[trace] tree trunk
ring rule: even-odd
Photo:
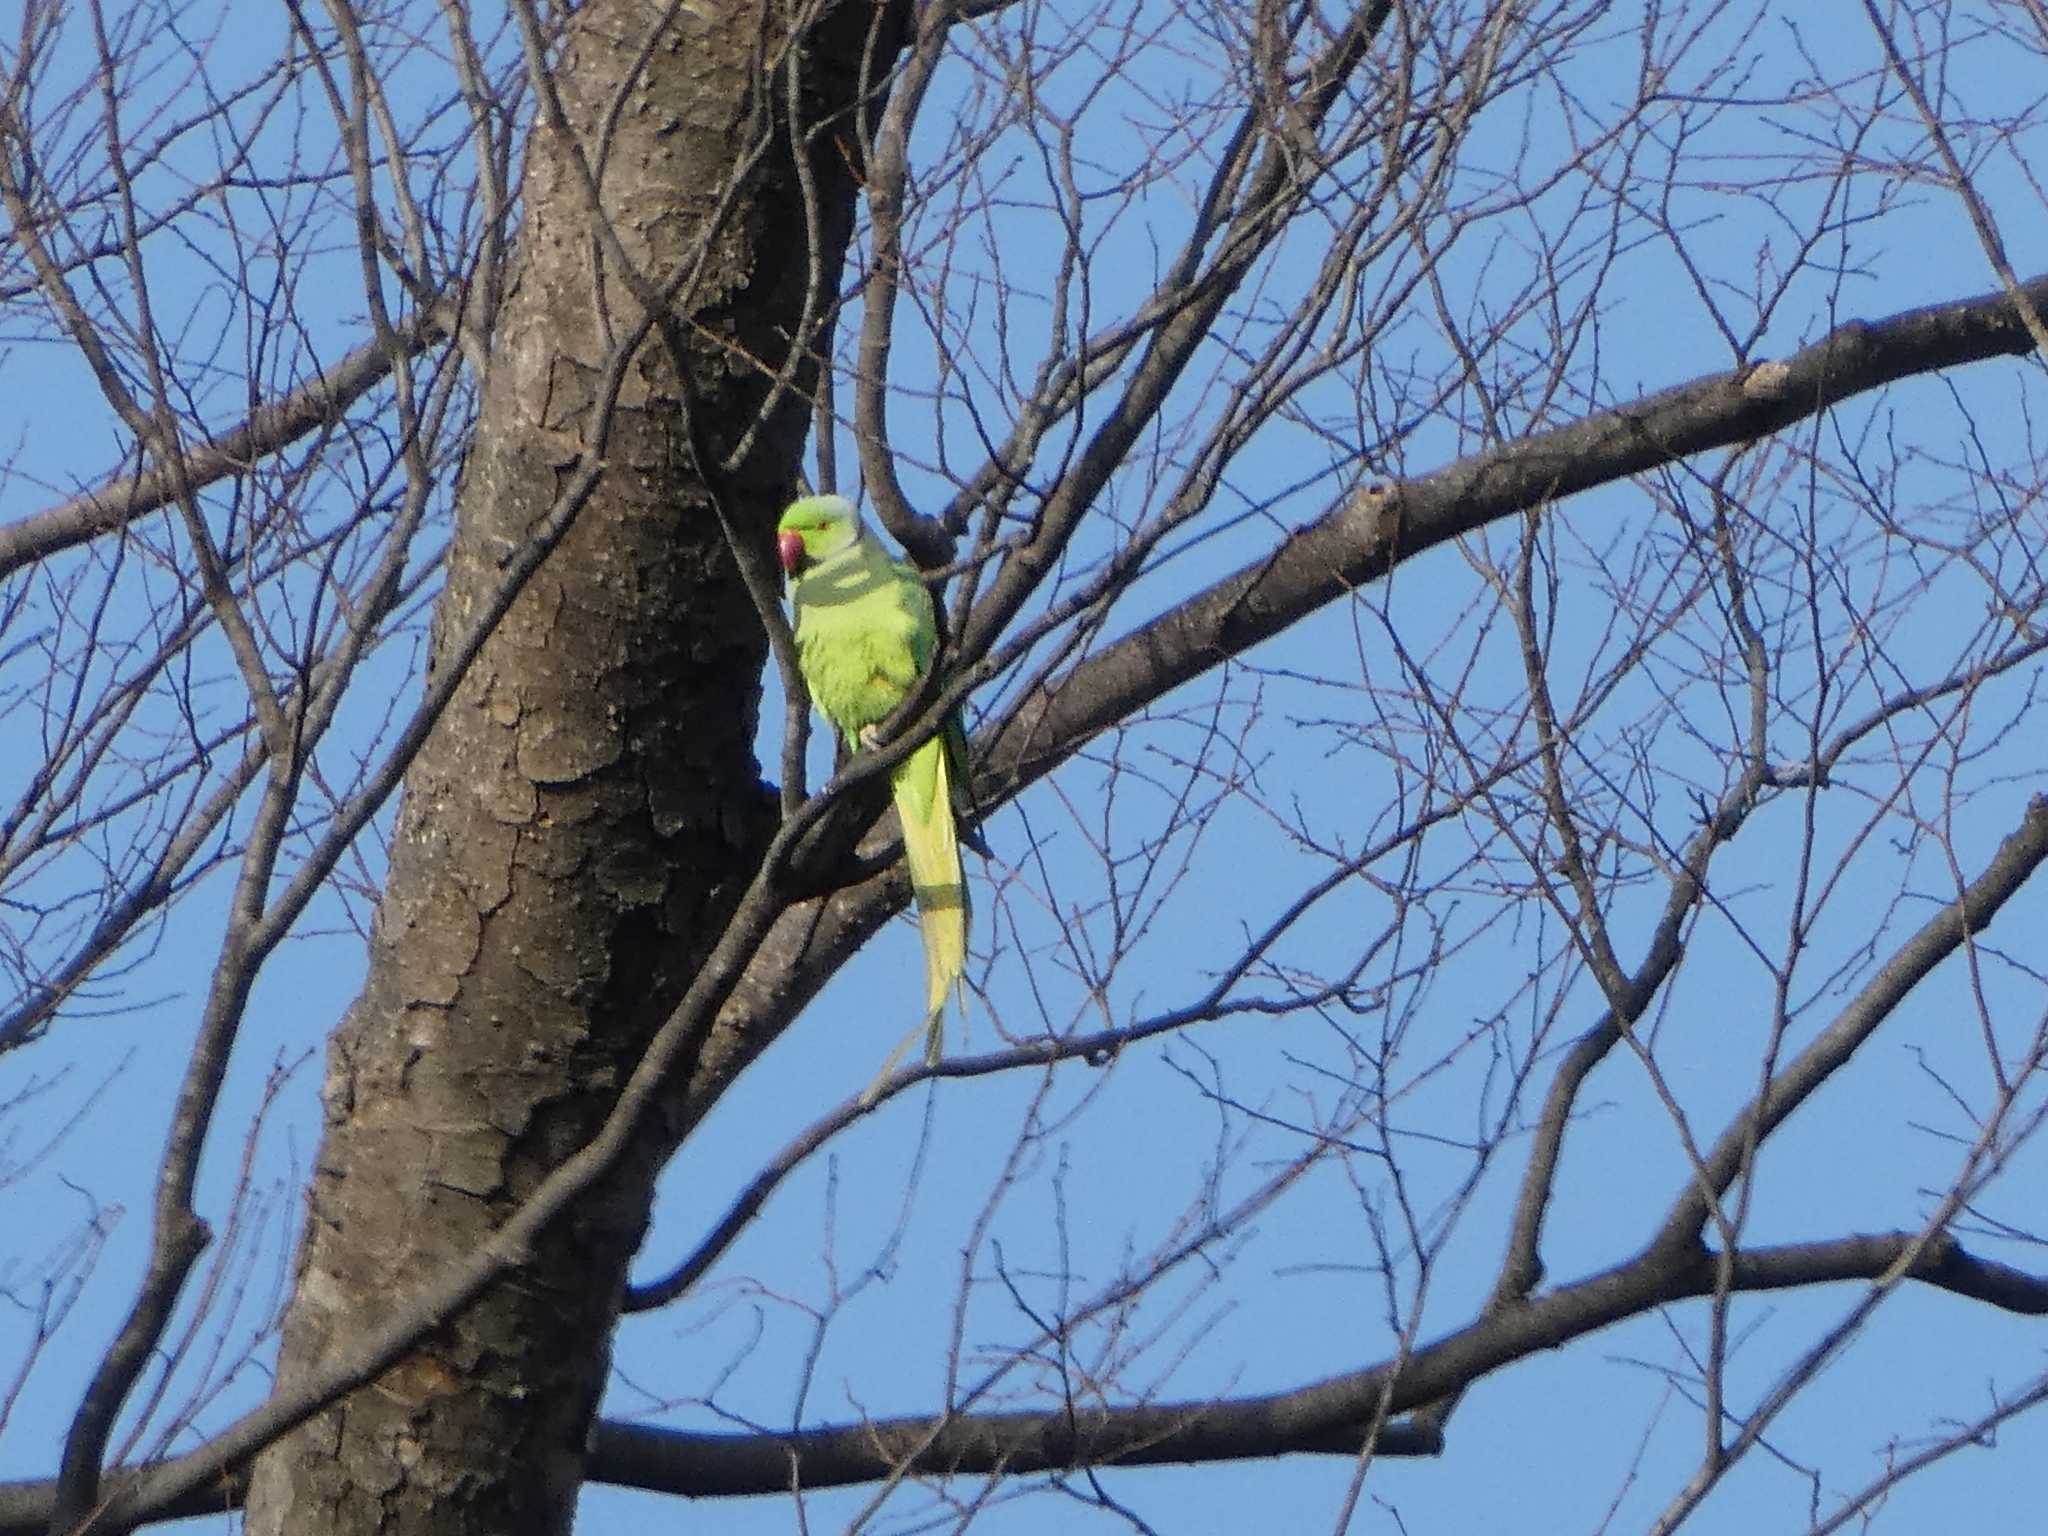
[[[812,141],[808,200],[790,149],[786,23],[754,5],[592,0],[572,20],[554,69],[566,137],[543,102],[528,161],[520,274],[499,318],[433,643],[435,669],[464,665],[454,649],[572,478],[579,449],[599,449],[606,470],[562,540],[492,634],[407,778],[364,989],[330,1046],[325,1125],[279,1370],[286,1385],[350,1341],[393,1297],[467,1251],[598,1125],[646,1040],[685,986],[775,821],[752,751],[765,639],[711,500],[715,494],[763,561],[798,460],[817,368],[808,360],[774,384],[806,317],[830,307],[853,223],[857,134],[828,127]],[[247,1525],[254,1533],[568,1531],[626,1267],[640,1239],[664,1145],[650,1142],[605,1198],[554,1226],[529,1264],[370,1387],[330,1408],[261,1457],[252,1482]],[[799,46],[807,120],[839,121],[893,54],[870,4],[827,5]],[[604,427],[606,362],[639,323],[648,286],[670,285],[688,389],[659,330],[641,340]],[[600,238],[578,150],[595,173],[615,246]],[[750,428],[756,436],[727,473],[699,473],[730,455]]]

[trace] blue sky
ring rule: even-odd
[[[1133,1049],[1108,1066],[920,1089],[849,1130],[784,1187],[691,1298],[620,1330],[609,1413],[701,1428],[922,1412],[994,1372],[988,1406],[1043,1403],[1047,1373],[1014,1357],[1038,1331],[1303,1155],[1307,1126],[1341,1126],[1353,1149],[1322,1158],[1295,1186],[1141,1301],[1077,1331],[1073,1370],[1168,1399],[1274,1390],[1383,1359],[1418,1305],[1423,1339],[1467,1321],[1487,1293],[1526,1146],[1523,1130],[1559,1049],[1598,1013],[1555,911],[1523,894],[1504,800],[1416,842],[1322,902],[1275,948],[1296,978],[1357,965],[1377,1000],[1357,1013],[1251,1014]],[[1526,687],[1487,571],[1510,561],[1518,527],[1409,565],[1160,704],[998,815],[978,891],[981,1001],[951,1045],[1133,1022],[1193,997],[1327,863],[1466,771],[1439,738],[1434,778],[1394,768],[1393,751],[1422,752],[1430,698],[1481,748]],[[1438,266],[1449,314],[1512,318],[1488,364],[1508,436],[1736,362],[1672,245],[1638,221],[1657,155],[1683,152],[1665,207],[1712,294],[1776,356],[1848,319],[1976,293],[1995,284],[1960,202],[1899,168],[1924,142],[1895,101],[1842,187],[1818,169],[1849,142],[1851,109],[1884,94],[1859,14],[1803,38],[1790,8],[1726,15],[1674,64],[1667,99],[1598,176],[1563,177],[1526,207],[1475,219]],[[2010,524],[1979,550],[2025,587],[2043,525],[2027,496],[2040,366],[2030,360],[1913,381],[1787,433],[1746,485],[1758,604],[1782,650],[1773,754],[1796,762],[1816,715],[1829,729],[1984,643],[1985,578],[1879,524],[1881,501],[1916,533],[1955,539]],[[1810,834],[1814,919],[1791,992],[1797,1049],[1955,881],[1977,869],[2041,783],[2039,730],[2024,717],[2036,668],[1875,736],[1844,764],[1834,791],[1773,801],[1717,866],[1717,893],[1654,1023],[1653,1056],[1695,1139],[1710,1140],[1755,1081]],[[0,1067],[0,1176],[87,1109],[49,1155],[0,1184],[18,1302],[49,1278],[42,1255],[95,1219],[106,1230],[85,1292],[37,1362],[0,1436],[0,1476],[45,1475],[85,1372],[119,1321],[147,1244],[148,1188],[222,913],[217,878],[180,903],[119,982],[127,1006],[71,1021]],[[1353,1531],[1644,1530],[1698,1462],[1697,1304],[1629,1323],[1481,1382],[1460,1406],[1443,1459],[1373,1467]],[[1933,1210],[1988,1090],[1978,996],[2010,1051],[2039,1027],[2045,1006],[2024,953],[2048,906],[2024,892],[1990,933],[1976,978],[1953,962],[1764,1153],[1749,1238],[1760,1243],[1911,1226]],[[2039,1334],[2027,1321],[1907,1287],[1893,1296],[1720,1487],[1690,1528],[1790,1530],[2041,1369]],[[248,1140],[265,1219],[250,1230],[246,1295],[213,1298],[178,1364],[166,1407],[214,1389],[199,1424],[223,1423],[264,1388],[261,1352],[237,1367],[281,1285],[317,1129],[320,1042],[354,995],[362,900],[325,900],[266,968],[250,1011],[206,1163],[208,1216],[224,1228]],[[891,426],[913,497],[936,504],[979,443],[969,416],[1004,423],[1015,399],[968,375],[974,408],[928,405],[938,358],[988,356],[998,307],[1027,379],[1043,341],[1056,245],[1034,143],[1014,127],[984,153],[998,211],[968,219],[941,200],[911,240],[946,333],[901,316]],[[890,924],[721,1103],[665,1179],[641,1274],[684,1254],[764,1158],[865,1082],[914,1005],[920,969],[908,920]],[[1174,559],[1139,584],[1106,625],[1113,636],[1325,509],[1358,473],[1358,436],[1410,380],[1440,375],[1448,353],[1427,288],[1408,294],[1364,353],[1331,367],[1234,462],[1227,482]],[[1077,53],[1042,100],[1084,112],[1091,330],[1128,308],[1177,239],[1204,151],[1127,198],[1147,125],[1212,82],[1211,44],[1165,11],[1136,13],[1158,35],[1113,88],[1093,96],[1100,51]],[[1726,631],[1689,606],[1584,730],[1583,764],[1619,785],[1620,825],[1641,843],[1696,826],[1727,770]],[[1713,465],[1576,499],[1545,521],[1552,687],[1568,701],[1620,662],[1627,576],[1689,570],[1675,539],[1671,498],[1697,517]],[[1680,1137],[1640,1061],[1619,1051],[1595,1073],[1569,1141],[1546,1251],[1551,1279],[1567,1281],[1629,1256],[1687,1177]],[[1352,1468],[1324,1459],[1113,1473],[1101,1485],[1159,1530],[1334,1527]],[[1616,19],[1553,88],[1510,95],[1467,144],[1460,184],[1481,205],[1636,100],[1633,23]],[[118,436],[63,347],[25,341],[3,311],[10,374],[33,373],[0,520],[34,512],[107,464]],[[2037,95],[2038,60],[1966,28],[1945,77],[1980,186],[2023,275],[2044,266],[2025,132],[2003,141],[1986,125]],[[2038,1508],[2038,1421],[2011,1426],[1892,1493],[1878,1527],[2018,1523]],[[1219,348],[1190,372],[1076,562],[1157,509],[1190,444],[1232,404],[1238,362]],[[1731,1311],[1730,1405],[1741,1410],[1856,1303],[1861,1287],[1739,1299]],[[244,390],[251,313],[189,251],[154,274],[159,301],[224,346],[206,381],[224,415]],[[1254,340],[1286,312],[1331,236],[1306,219],[1237,298],[1232,334]],[[1567,297],[1592,303],[1554,399],[1535,401],[1552,361],[1541,306],[1518,309],[1545,240]],[[991,76],[995,44],[964,47],[942,76],[921,139],[926,165]],[[1082,1531],[1125,1524],[1075,1496],[1015,1500],[1004,1484],[978,1523]],[[417,636],[381,652],[340,753],[364,749],[408,680]],[[1425,473],[1475,445],[1446,417],[1425,418],[1370,468]],[[1984,1194],[1983,1210],[2038,1230],[2039,1148],[2029,1141]],[[593,1487],[581,1524],[593,1532],[679,1516],[669,1501]],[[1651,880],[1615,898],[1613,922],[1632,964],[1659,902]],[[317,310],[303,345],[330,357],[359,338],[355,306]],[[714,1517],[733,1530],[790,1530],[786,1499],[732,1501]],[[1797,259],[1803,231],[1830,223],[1766,321],[1743,296]],[[254,30],[217,41],[217,79],[258,67],[275,41]],[[891,1529],[948,1522],[928,1494],[900,1491],[879,1517]],[[870,1490],[807,1496],[811,1528],[842,1528]],[[0,1383],[24,1356],[33,1319],[0,1307]],[[1360,277],[1366,306],[1413,273],[1398,247]],[[133,629],[159,596],[143,576],[118,586],[116,616]],[[428,60],[393,93],[425,103],[445,89]],[[309,281],[348,281],[343,257],[311,255]],[[1506,1082],[1537,1051],[1526,1102],[1511,1113]],[[1432,1251],[1425,1289],[1402,1214]],[[318,494],[347,497],[351,470],[336,464]],[[772,677],[764,764],[780,752]]]

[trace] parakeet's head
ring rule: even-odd
[[[843,550],[855,542],[861,530],[858,515],[852,503],[837,494],[803,497],[790,505],[779,520],[777,545],[780,561],[787,575],[796,576],[808,565]]]

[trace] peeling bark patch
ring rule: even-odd
[[[399,988],[409,1002],[446,1006],[455,1002],[464,977],[477,959],[482,935],[482,919],[460,893],[444,885],[424,893],[425,899],[406,908],[401,922],[406,936],[393,935],[389,948],[396,967]],[[408,941],[413,934],[432,934],[433,943]]]
[[[614,722],[540,717],[529,721],[518,737],[517,759],[520,772],[539,785],[573,784],[617,763],[623,752],[623,742]]]
[[[1767,361],[1756,366],[1742,381],[1742,390],[1746,396],[1753,399],[1770,399],[1786,393],[1792,374],[1790,366],[1781,361]]]
[[[433,1180],[444,1187],[464,1195],[486,1197],[499,1193],[505,1185],[503,1164],[507,1137],[493,1129],[472,1130],[436,1138],[430,1167]]]
[[[667,893],[670,871],[643,849],[619,849],[600,860],[594,872],[599,888],[626,907],[652,905],[661,902]]]
[[[440,1398],[451,1396],[462,1390],[464,1381],[431,1352],[423,1352],[398,1363],[376,1381],[376,1389],[398,1402],[415,1406]]]
[[[534,783],[508,770],[487,775],[476,783],[475,792],[481,807],[490,818],[505,826],[525,826],[533,820],[539,808],[539,795]]]

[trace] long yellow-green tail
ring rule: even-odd
[[[959,987],[963,997],[969,906],[954,812],[949,757],[943,733],[924,744],[894,771],[891,785],[904,836],[906,858],[916,902],[927,968],[927,1064],[937,1063],[941,1049],[944,1012],[949,994]]]
[[[965,1009],[966,936],[970,918],[970,905],[960,855],[959,833],[953,806],[954,753],[960,748],[944,731],[908,757],[892,774],[892,791],[904,838],[905,854],[917,907],[927,973],[927,1015],[891,1052],[860,1099],[864,1106],[876,1100],[899,1060],[922,1029],[926,1037],[925,1063],[934,1065],[940,1060],[945,1009],[949,993],[958,990]]]

